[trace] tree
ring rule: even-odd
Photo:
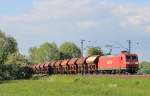
[[[87,56],[98,55],[103,55],[103,53],[101,49],[96,48],[92,47],[94,48],[89,48],[87,54],[89,55]]]
[[[17,42],[16,41],[13,37],[7,36],[2,32],[0,30],[0,64],[4,64],[6,62],[8,55],[9,55],[17,51],[18,50],[17,46]]]
[[[80,57],[81,56],[81,52],[79,48],[73,43],[70,42],[66,42],[61,45],[59,50],[61,54],[61,59],[65,59],[69,58]]]
[[[37,57],[37,48],[35,47],[31,47],[28,52],[29,54],[29,62],[33,63],[37,63],[38,60],[37,59],[38,55]]]
[[[28,63],[28,62],[26,58],[22,55],[19,52],[17,47],[17,43],[15,39],[14,38],[10,36],[6,36],[5,33],[4,34],[1,30],[0,33],[0,80],[6,80],[19,79],[28,78],[30,75],[31,77],[31,75],[27,73],[27,69],[27,68],[22,66],[29,64]],[[28,70],[30,70],[30,68],[28,68]]]
[[[56,43],[52,42],[54,43],[51,43],[51,60],[57,60],[61,59],[61,55],[57,46]]]
[[[16,52],[8,56],[7,61],[6,60],[5,64],[15,64],[21,66],[25,66],[29,64],[29,63],[25,56],[24,56],[18,52]]]
[[[44,63],[45,63],[52,60],[58,60],[67,58],[80,57],[81,53],[79,48],[73,43],[69,42],[66,42],[61,45],[59,49],[58,48],[56,44],[57,43],[51,42],[53,43],[44,42],[46,43],[41,44],[39,48],[35,47],[30,48],[29,51],[29,56],[30,60],[33,64]]]
[[[60,55],[56,44],[54,43],[55,42],[51,43],[46,42],[42,44],[39,48],[33,47],[29,49],[29,50],[30,61],[33,63],[44,63],[51,60],[56,60],[60,59]]]

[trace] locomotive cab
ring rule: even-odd
[[[125,54],[125,60],[126,64],[127,72],[131,74],[137,73],[137,72],[139,68],[139,63],[137,54]]]

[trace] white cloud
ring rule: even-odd
[[[98,15],[102,13],[111,13],[116,16],[119,15],[123,16],[124,18],[126,15],[128,20],[129,18],[129,22],[135,24],[137,24],[148,21],[146,20],[149,19],[150,15],[148,12],[150,9],[150,8],[139,8],[132,6],[121,5],[113,3],[110,2],[112,1],[102,0],[63,0],[39,0],[34,2],[33,1],[33,5],[32,9],[25,13],[20,16],[8,16],[0,17],[2,21],[13,22],[13,21],[16,22],[22,21],[23,22],[29,22],[29,23],[38,21],[38,20],[42,21],[45,20],[45,21],[53,19],[66,19],[70,18],[72,19],[85,18],[94,15]],[[136,22],[133,22],[134,21]]]
[[[95,21],[80,21],[76,23],[77,25],[78,26],[82,28],[92,28],[97,26],[99,24]]]
[[[38,2],[34,2],[33,4],[33,8],[27,13],[25,15],[27,18],[28,16],[32,18],[32,16],[34,20],[35,18],[35,17],[39,19],[59,19],[66,18],[71,17],[69,18],[74,17],[86,16],[91,12],[89,11],[93,11],[93,8],[96,4],[95,0],[94,1],[90,0],[81,0],[83,1],[79,0],[39,0]],[[90,5],[93,3],[94,3],[94,5]]]
[[[144,31],[146,32],[150,32],[150,26],[146,26]]]
[[[131,9],[131,8],[128,7],[130,6],[122,5],[117,5],[115,6],[116,5],[112,6],[112,13],[115,15],[124,15],[124,16],[128,15]]]
[[[69,28],[64,26],[71,26],[75,28],[79,28],[84,29],[94,28],[103,25],[101,22],[105,22],[109,18],[113,18],[111,19],[116,20],[116,24],[120,25],[122,27],[126,27],[133,26],[133,28],[138,28],[136,27],[143,28],[146,33],[148,28],[147,27],[150,23],[150,15],[149,10],[150,12],[150,7],[141,7],[134,5],[115,4],[114,2],[107,0],[38,0],[33,2],[33,7],[27,12],[21,15],[17,16],[0,16],[0,27],[1,25],[3,29],[14,29],[14,31],[20,29],[19,32],[26,30],[27,30],[33,33],[36,29],[36,32],[43,32],[43,29],[48,31],[52,30],[58,32],[57,26],[60,27]],[[59,28],[62,30],[60,30],[63,34],[63,28]]]
[[[149,14],[150,8],[150,7],[148,8],[144,9],[146,8],[137,8],[136,10],[132,11],[131,10],[132,14],[128,16],[127,17],[128,23],[132,24],[133,25],[141,25],[139,26],[144,25],[150,24],[150,18],[149,20],[150,16],[150,12]]]
[[[118,4],[111,0],[37,0],[32,3],[33,4],[32,8],[25,13],[20,15],[12,16],[0,16],[0,26],[5,32],[5,30],[10,34],[16,37],[21,44],[26,43],[27,43],[26,45],[30,46],[34,45],[32,44],[37,40],[33,40],[31,39],[36,39],[42,42],[43,39],[43,41],[50,38],[55,38],[55,40],[59,40],[57,39],[61,37],[61,40],[63,37],[68,38],[70,36],[71,40],[73,36],[75,38],[83,37],[79,35],[86,33],[87,36],[88,32],[92,31],[89,37],[92,38],[91,35],[100,33],[98,32],[103,32],[101,36],[103,36],[100,38],[106,37],[103,35],[111,36],[107,38],[112,38],[112,35],[115,35],[114,37],[116,37],[116,35],[114,34],[117,29],[123,37],[122,33],[126,31],[122,30],[119,30],[123,27],[124,29],[128,29],[129,32],[134,29],[138,30],[140,29],[144,29],[141,31],[150,32],[150,26],[149,28],[150,20],[150,7],[146,6],[144,7],[136,5],[131,5]],[[27,37],[30,41],[27,41]],[[24,47],[24,44],[20,46]],[[30,43],[30,45],[28,43],[31,42]]]

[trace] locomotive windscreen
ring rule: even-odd
[[[138,57],[135,55],[127,55],[126,58],[127,61],[132,60],[138,60]]]

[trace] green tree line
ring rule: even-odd
[[[140,70],[138,70],[142,73],[146,74],[150,74],[150,62],[144,61],[140,63]]]
[[[12,37],[5,34],[4,32],[0,31],[0,80],[5,80],[16,79],[20,79],[30,77],[27,71],[29,71],[29,69],[25,66],[29,64],[27,59],[21,54],[20,54],[17,46],[17,42],[15,38]]]
[[[52,42],[53,43],[45,42],[47,43],[43,43],[40,47],[36,48],[38,47],[33,47],[29,49],[29,54],[30,62],[34,63],[32,64],[45,63],[52,60],[68,59],[69,58],[79,57],[81,56],[81,52],[80,50],[74,43],[68,42],[63,43],[59,48],[57,47],[56,43]]]
[[[4,80],[19,79],[23,79],[31,77],[31,71],[32,71],[29,66],[32,64],[46,63],[52,60],[60,60],[72,58],[76,58],[81,56],[81,52],[79,47],[75,44],[71,42],[65,42],[63,43],[58,47],[56,43],[54,42],[48,43],[50,42],[46,42],[42,44],[38,47],[32,47],[29,49],[28,56],[26,56],[22,55],[19,51],[17,42],[15,38],[11,36],[5,34],[4,32],[0,31],[0,80]],[[150,74],[150,62],[141,62],[140,65],[140,72],[148,74]],[[88,56],[95,55],[103,55],[103,53],[101,49],[95,48],[90,48],[87,50],[87,54]]]
[[[17,42],[15,38],[6,34],[0,30],[0,80],[5,80],[18,79],[22,79],[29,78],[30,76],[31,70],[29,66],[32,64],[46,63],[47,62],[53,60],[67,59],[72,58],[76,58],[81,56],[81,52],[79,47],[75,44],[71,42],[65,42],[58,47],[55,42],[49,43],[50,42],[46,42],[42,44],[38,47],[32,47],[29,49],[28,56],[26,56],[22,55],[19,51]],[[93,48],[90,48],[88,54],[89,56],[99,54],[98,50]]]

